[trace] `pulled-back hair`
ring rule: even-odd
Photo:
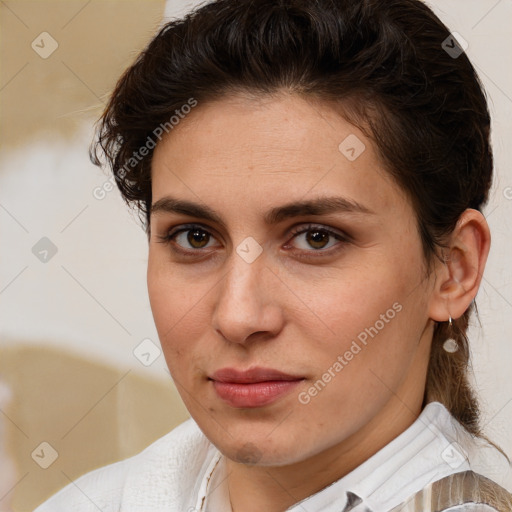
[[[166,23],[119,80],[99,123],[97,137],[90,150],[92,161],[99,166],[104,155],[125,201],[137,209],[149,237],[150,225],[152,150],[163,132],[172,132],[172,116],[177,119],[190,110],[191,99],[199,104],[221,99],[235,93],[273,95],[283,91],[328,102],[339,107],[340,114],[364,131],[374,142],[388,172],[406,192],[414,207],[428,271],[466,208],[481,210],[486,203],[492,178],[493,160],[490,144],[490,118],[484,93],[474,68],[449,30],[426,5],[417,0],[218,0],[198,7],[181,19]],[[480,428],[478,402],[468,381],[469,349],[466,333],[470,315],[475,306],[473,302],[466,312],[453,322],[453,329],[449,331],[447,321],[435,325],[423,404],[440,401],[470,433],[485,438]],[[456,353],[447,353],[443,348],[443,341],[453,336],[460,347]],[[135,158],[143,147],[150,148],[145,158]]]

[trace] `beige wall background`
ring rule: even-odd
[[[147,250],[144,233],[115,190],[109,191],[108,176],[89,162],[87,153],[94,123],[118,77],[150,39],[165,16],[179,15],[198,2],[151,0],[13,1],[0,1],[0,319],[0,511],[29,511],[49,496],[85,472],[135,454],[188,417],[169,376],[160,349],[148,301],[145,278]],[[471,333],[476,385],[480,391],[486,433],[512,456],[512,384],[510,373],[512,358],[512,269],[512,172],[511,127],[512,111],[511,34],[512,4],[504,0],[438,0],[429,3],[450,28],[462,35],[488,93],[493,117],[493,138],[497,173],[486,215],[493,234],[492,249],[477,302],[482,326],[474,318]],[[101,200],[94,191],[100,188],[106,192]]]

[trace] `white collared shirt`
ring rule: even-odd
[[[231,512],[223,457],[214,445],[207,439],[193,420],[190,419],[133,457],[95,470],[71,483],[35,510],[35,512],[137,512]],[[512,470],[505,458],[492,446],[469,435],[442,404],[433,402],[426,406],[412,425],[392,441],[347,475],[315,494],[290,507],[287,512],[387,512],[430,483],[445,476],[470,469],[494,481],[511,492],[512,487]],[[489,508],[464,506],[450,509],[450,512],[486,512]]]

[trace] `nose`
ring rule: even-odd
[[[266,263],[265,251],[255,260],[249,263],[234,250],[226,264],[226,271],[217,288],[216,303],[212,320],[213,329],[223,338],[231,343],[246,344],[257,339],[268,339],[276,336],[282,328],[283,322],[283,311],[279,305],[283,292],[283,285],[275,273],[270,269]]]

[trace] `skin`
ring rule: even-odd
[[[239,95],[199,105],[156,146],[152,163],[153,204],[167,196],[199,203],[214,210],[223,223],[169,211],[152,212],[147,280],[152,312],[169,369],[188,411],[211,442],[226,456],[230,499],[234,512],[282,511],[350,472],[409,427],[421,412],[434,322],[461,316],[477,292],[490,244],[488,227],[481,213],[466,209],[450,240],[445,263],[437,262],[433,273],[427,276],[415,212],[404,191],[390,178],[371,141],[327,104],[285,93],[258,98]],[[257,366],[272,368],[305,378],[296,388],[270,405],[254,408],[235,408],[220,399],[208,377],[219,368],[234,367],[243,370]],[[269,226],[263,220],[268,210],[291,202],[328,196],[341,196],[361,204],[374,213],[344,212],[288,218]],[[398,302],[402,309],[306,404],[298,401],[350,347],[353,341]],[[337,147],[349,134],[355,134],[367,147],[355,161],[349,161]],[[259,257],[249,264],[235,250],[249,236],[263,248]],[[185,231],[166,244],[160,238],[188,223],[199,224],[205,240],[188,238]],[[345,242],[322,232],[315,246],[307,236],[323,228],[350,236]],[[308,233],[292,234],[309,227],[315,225]]]

